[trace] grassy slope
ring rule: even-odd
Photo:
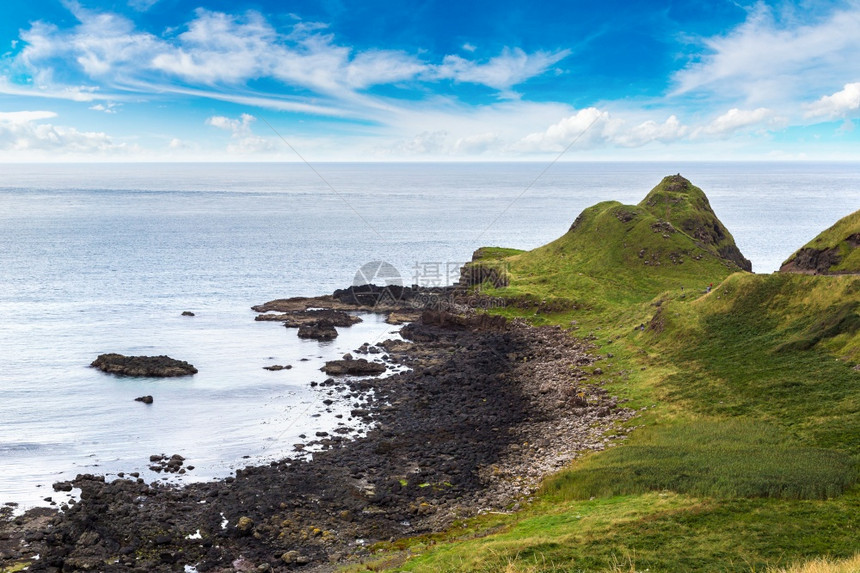
[[[831,268],[831,272],[847,272],[856,273],[860,272],[860,248],[852,247],[847,238],[852,235],[860,233],[860,211],[856,211],[840,220],[817,236],[801,249],[813,249],[822,251],[837,248],[840,259],[839,263]],[[785,265],[793,261],[800,251],[800,249],[782,264]]]
[[[733,266],[710,255],[694,260],[690,254],[713,253],[684,239],[685,233],[653,233],[654,215],[614,203],[604,203],[587,210],[572,233],[534,251],[507,257],[511,286],[496,293],[585,301],[591,310],[551,312],[513,307],[504,312],[595,334],[602,353],[614,355],[602,364],[609,387],[636,407],[649,406],[633,423],[641,426],[624,445],[586,457],[547,481],[535,502],[516,514],[480,518],[437,539],[414,540],[413,557],[397,568],[412,571],[747,571],[785,565],[822,555],[848,559],[860,551],[860,488],[857,483],[860,454],[860,371],[853,368],[860,360],[860,276],[753,275],[731,272]],[[682,264],[643,265],[637,254],[644,247],[664,261],[669,252],[690,248]],[[637,210],[637,217],[625,222],[619,211]],[[719,285],[708,295],[702,289],[708,281]]]

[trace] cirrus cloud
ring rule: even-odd
[[[806,96],[817,86],[832,84],[857,72],[857,55],[860,51],[860,5],[850,1],[846,6],[832,10],[824,17],[809,22],[796,20],[786,6],[781,12],[760,2],[751,10],[744,23],[724,34],[699,40],[705,52],[702,56],[674,74],[675,95],[697,92],[707,92],[731,99],[739,99],[749,104],[793,101]]]
[[[357,93],[375,86],[406,82],[418,85],[447,80],[482,85],[507,93],[516,86],[546,72],[552,66],[569,55],[569,50],[528,53],[519,48],[503,48],[498,56],[482,62],[450,54],[437,63],[400,50],[373,49],[359,50],[338,43],[322,24],[297,22],[288,30],[279,30],[258,12],[250,11],[238,15],[199,9],[178,35],[157,35],[136,29],[134,22],[117,13],[92,11],[70,1],[67,5],[78,21],[77,25],[64,29],[50,23],[36,22],[20,34],[24,45],[15,56],[4,61],[5,67],[30,77],[37,92],[56,93],[59,87],[89,83],[107,89],[154,94],[182,89],[208,89],[215,98],[226,90],[248,89],[249,82],[272,79],[299,94],[304,90],[334,100],[356,100]],[[281,92],[271,96],[278,100]]]

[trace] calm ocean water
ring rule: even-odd
[[[583,208],[608,198],[635,204],[665,175],[680,172],[706,191],[712,205],[758,273],[771,272],[798,247],[844,215],[860,208],[860,164],[786,163],[672,164],[556,164],[535,183],[545,164],[322,164],[315,166],[326,182],[302,164],[142,165],[0,165],[0,501],[33,505],[54,494],[49,485],[80,473],[142,472],[149,481],[162,477],[146,470],[150,453],[181,453],[193,466],[196,479],[221,478],[237,467],[281,457],[290,452],[301,434],[334,427],[351,405],[337,402],[326,413],[321,392],[308,384],[322,379],[321,362],[371,341],[392,337],[395,330],[371,315],[330,344],[301,340],[278,324],[254,322],[249,306],[275,298],[326,293],[352,283],[357,270],[368,261],[384,260],[398,268],[406,284],[443,281],[482,244],[532,248],[562,235]],[[134,380],[111,377],[87,367],[98,353],[166,354],[192,362],[201,372],[189,380]],[[262,366],[292,363],[292,371],[268,372]],[[156,398],[150,407],[132,401],[146,393]],[[185,309],[197,313],[193,318],[179,316]]]

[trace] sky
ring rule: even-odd
[[[518,0],[411,1],[280,0],[18,0],[0,5],[0,162],[63,161],[444,161],[860,160],[860,1],[628,0],[529,2]]]

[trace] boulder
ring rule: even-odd
[[[322,341],[335,339],[338,335],[337,331],[330,322],[321,320],[321,321],[314,323],[300,326],[298,330],[298,337],[300,338],[320,340]]]

